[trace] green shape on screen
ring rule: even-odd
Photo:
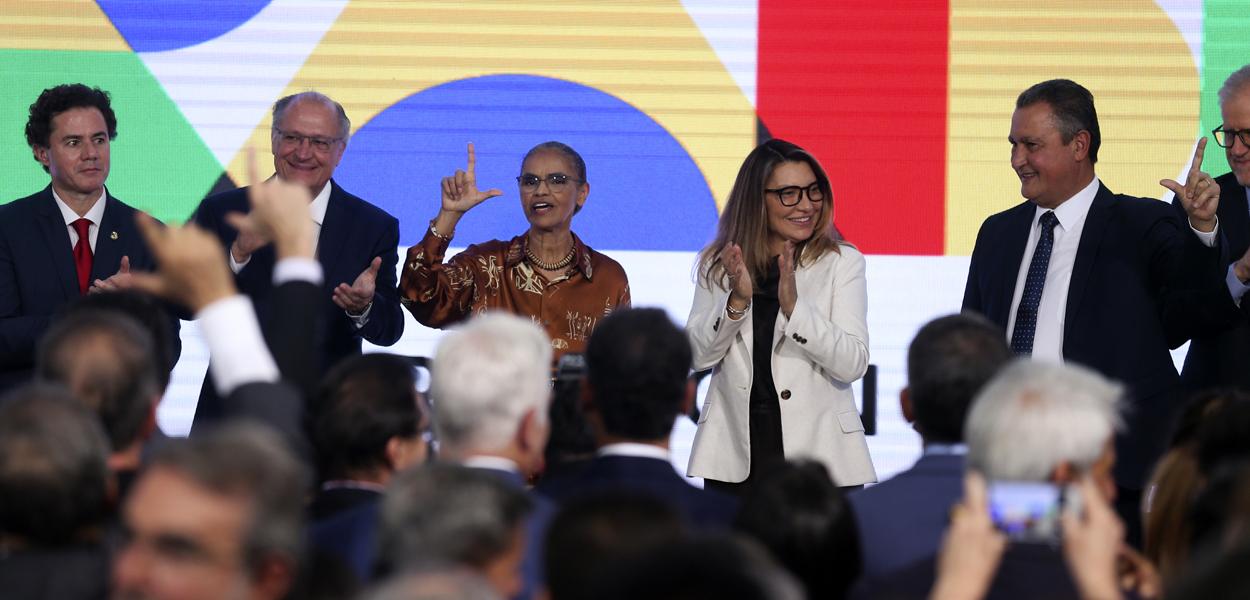
[[[112,143],[108,189],[116,197],[164,221],[185,221],[225,170],[136,54],[125,52],[0,50],[0,80],[5,83],[0,95],[0,204],[29,195],[47,186],[50,178],[33,156],[23,134],[30,106],[44,89],[64,83],[79,82],[109,91],[118,122],[118,138]]]
[[[1204,4],[1202,90],[1200,98],[1200,134],[1209,136],[1211,131],[1222,123],[1218,100],[1218,92],[1224,81],[1231,73],[1250,62],[1250,36],[1245,35],[1250,29],[1250,13],[1244,0],[1207,0]],[[1203,170],[1215,176],[1230,172],[1223,148],[1218,147],[1213,139],[1208,141],[1203,163]]]

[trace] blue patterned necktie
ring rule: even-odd
[[[1032,354],[1036,328],[1038,311],[1047,273],[1054,240],[1053,230],[1058,221],[1053,211],[1047,211],[1039,218],[1040,235],[1027,272],[1024,288],[1017,311],[1011,339],[1011,349],[1015,354],[1027,356]]]

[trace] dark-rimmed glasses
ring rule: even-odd
[[[1212,134],[1216,142],[1220,147],[1227,148],[1233,147],[1236,139],[1240,139],[1243,145],[1250,147],[1250,129],[1235,130],[1227,129],[1222,125],[1212,130]]]
[[[528,173],[517,176],[517,182],[522,190],[528,192],[533,192],[537,190],[541,183],[545,181],[552,192],[557,192],[561,191],[571,182],[576,182],[580,183],[582,181],[562,173],[553,173],[543,177]]]
[[[819,203],[823,201],[824,197],[824,193],[817,182],[805,187],[799,186],[790,186],[773,189],[765,189],[765,193],[775,194],[782,205],[788,207],[797,205],[801,200],[805,193],[807,198],[814,203]]]
[[[313,149],[322,153],[327,152],[337,143],[344,139],[339,137],[307,136],[274,128],[274,132],[275,136],[281,144],[289,146],[300,146],[306,140],[310,143]]]

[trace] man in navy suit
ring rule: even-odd
[[[1070,80],[1051,80],[1034,85],[1018,97],[1009,135],[1012,168],[1017,172],[1026,202],[985,219],[972,254],[963,307],[981,313],[1005,330],[1014,353],[1044,360],[1081,363],[1128,385],[1132,404],[1127,429],[1117,437],[1117,508],[1132,532],[1139,527],[1140,494],[1152,465],[1163,450],[1173,413],[1178,404],[1179,378],[1168,350],[1188,338],[1187,292],[1216,287],[1222,282],[1216,212],[1219,188],[1208,175],[1199,171],[1205,140],[1199,142],[1193,166],[1184,185],[1169,180],[1163,183],[1178,194],[1189,221],[1185,223],[1163,202],[1114,194],[1094,175],[1101,138],[1092,93]]]
[[[676,417],[688,413],[694,396],[694,386],[687,378],[691,361],[691,349],[686,335],[659,309],[629,309],[616,311],[599,321],[589,340],[586,357],[588,373],[583,392],[586,417],[596,437],[598,454],[581,470],[566,477],[543,482],[538,491],[558,501],[591,491],[620,490],[652,495],[681,512],[688,524],[705,528],[725,528],[731,523],[737,507],[734,499],[719,493],[694,487],[675,471],[669,459],[669,439]]]
[[[1187,389],[1196,390],[1218,386],[1250,387],[1250,304],[1242,300],[1250,288],[1250,168],[1250,64],[1230,74],[1218,93],[1223,123],[1213,132],[1214,141],[1224,149],[1227,161],[1232,171],[1215,179],[1220,188],[1218,215],[1223,233],[1227,241],[1230,261],[1226,275],[1228,294],[1216,296],[1214,304],[1206,313],[1217,319],[1215,326],[1195,336],[1188,351],[1181,377]]]
[[[281,98],[274,104],[271,141],[276,175],[283,180],[306,185],[313,198],[309,209],[315,226],[316,255],[324,271],[325,299],[322,319],[310,325],[321,328],[321,366],[324,371],[342,358],[361,353],[361,338],[385,347],[397,341],[403,332],[403,319],[396,289],[398,221],[386,212],[343,190],[330,179],[345,150],[351,125],[341,105],[318,92],[305,92]],[[229,260],[241,291],[252,298],[265,324],[282,308],[268,302],[274,278],[275,256],[269,240],[249,232],[241,233],[231,225],[238,217],[230,214],[248,212],[247,189],[243,188],[206,198],[193,217],[194,222],[216,234],[229,249]],[[220,418],[220,404],[211,383],[206,379],[196,411],[195,427]]]
[[[155,263],[135,227],[136,210],[110,195],[104,187],[110,168],[110,145],[117,135],[117,122],[107,92],[80,84],[66,84],[44,90],[31,107],[25,133],[35,159],[51,177],[50,185],[37,193],[0,207],[0,391],[31,379],[36,343],[62,305],[92,291],[117,289],[128,285],[129,269],[151,270]]]
[[[900,392],[901,412],[923,439],[924,453],[913,467],[880,484],[855,492],[849,496],[859,532],[864,579],[881,578],[914,562],[935,556],[948,523],[949,508],[962,497],[965,456],[964,421],[973,398],[1011,357],[1001,330],[975,313],[940,317],[921,328],[908,349],[907,362],[908,385]]]

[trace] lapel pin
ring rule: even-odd
[[[119,237],[117,232],[113,230],[110,234],[110,239],[113,240],[117,240]]]

